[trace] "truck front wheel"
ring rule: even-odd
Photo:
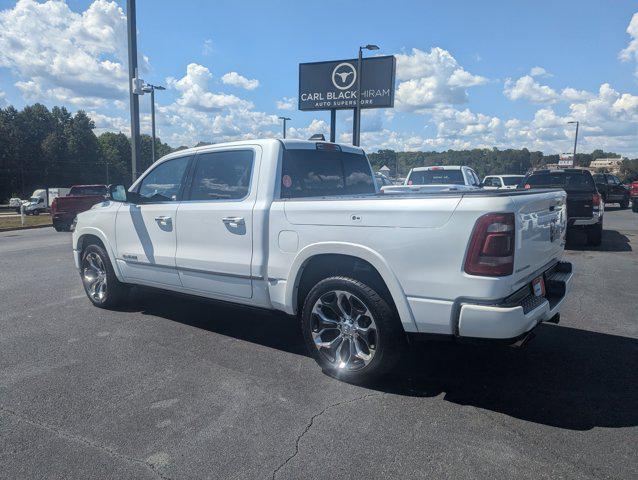
[[[109,309],[117,308],[123,305],[127,298],[128,290],[127,285],[120,283],[115,274],[107,253],[101,245],[91,244],[82,251],[80,273],[85,291],[90,301],[96,306],[100,308]]]
[[[351,278],[338,276],[325,279],[316,284],[309,293],[304,303],[301,317],[303,334],[307,347],[317,362],[327,374],[342,380],[355,383],[364,383],[383,375],[395,365],[406,343],[405,334],[396,313],[378,293],[366,284]]]

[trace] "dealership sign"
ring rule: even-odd
[[[355,108],[357,103],[357,80],[359,73],[357,69],[357,59],[321,62],[299,64],[299,110],[318,110],[351,109]],[[394,106],[394,92],[396,65],[395,56],[381,56],[362,59],[361,92],[361,108],[385,108]]]
[[[559,161],[558,165],[564,167],[572,167],[573,165],[573,155],[571,154],[564,153],[559,155]]]

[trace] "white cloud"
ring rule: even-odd
[[[396,97],[397,108],[405,110],[418,112],[441,105],[450,104],[461,104],[467,102],[467,88],[485,84],[488,80],[484,77],[472,74],[463,69],[449,52],[438,47],[434,47],[428,53],[413,47],[411,54],[397,54],[397,79],[401,81],[396,90]]]
[[[514,81],[510,78],[506,79],[505,83],[504,94],[509,100],[527,100],[533,103],[553,103],[559,100],[559,95],[550,86],[542,85],[535,81],[531,75],[526,75]]]
[[[95,128],[94,132],[98,135],[104,132],[110,131],[111,132],[121,132],[130,136],[130,121],[122,117],[115,117],[106,115],[97,111],[88,111],[87,114],[95,123]]]
[[[295,98],[291,97],[284,97],[280,100],[276,101],[276,105],[277,109],[282,110],[294,110],[296,107],[297,101]]]
[[[554,76],[548,72],[544,68],[539,66],[536,66],[531,68],[529,75],[533,77],[538,76],[544,77],[549,77]]]
[[[234,86],[248,90],[252,90],[256,89],[259,85],[259,81],[256,79],[249,79],[233,71],[225,74],[221,78],[222,82],[225,84]]]
[[[561,92],[561,99],[568,102],[580,102],[585,101],[594,97],[595,95],[587,91],[583,90],[578,90],[570,87],[566,87]]]
[[[97,0],[81,13],[72,12],[65,2],[51,0],[41,3],[31,0],[19,0],[14,7],[0,12],[0,67],[5,67],[21,78],[17,85],[29,100],[36,92],[44,97],[81,106],[95,107],[99,105],[100,100],[124,98],[128,89],[126,65],[127,54],[126,45],[126,17],[115,1]]]
[[[307,139],[316,134],[323,134],[326,139],[329,139],[329,127],[328,123],[323,120],[313,119],[308,126],[304,127],[300,127],[290,126],[287,134],[287,138]]]
[[[638,76],[638,13],[634,13],[626,30],[626,32],[630,35],[631,39],[627,47],[622,50],[619,54],[619,58],[623,61],[628,61],[633,60],[637,62],[635,74]]]
[[[211,39],[206,39],[203,44],[202,50],[202,54],[205,56],[209,55],[213,50],[213,43]]]
[[[176,79],[172,77],[166,79],[168,86],[181,92],[181,97],[176,101],[179,105],[201,111],[218,111],[223,109],[232,107],[241,108],[253,108],[251,103],[236,96],[222,93],[215,93],[208,91],[208,84],[212,76],[208,68],[199,64],[192,63],[187,66],[186,75],[180,79]]]

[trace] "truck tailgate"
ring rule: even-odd
[[[104,201],[104,196],[96,195],[91,195],[89,196],[77,196],[57,197],[55,207],[55,213],[61,214],[66,213],[79,213],[90,209],[94,205]]]
[[[532,195],[516,196],[511,197],[515,205],[517,218],[516,247],[514,262],[514,278],[516,283],[528,280],[530,275],[535,273],[553,261],[560,258],[564,250],[567,216],[566,193],[559,190],[536,193]]]

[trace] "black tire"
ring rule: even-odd
[[[638,197],[637,197],[632,200],[632,211],[634,212],[638,212]]]
[[[85,291],[90,301],[97,307],[107,309],[115,309],[125,305],[128,298],[128,286],[120,282],[115,275],[112,265],[106,252],[102,246],[97,244],[90,244],[83,249],[80,262],[80,274]],[[104,282],[104,290],[100,289],[101,295],[91,288],[95,284],[89,280],[93,276],[100,276],[107,281]],[[104,274],[98,273],[100,269],[103,269]],[[97,269],[91,265],[98,265]],[[95,259],[97,255],[99,262]]]
[[[622,209],[627,209],[629,206],[629,198],[625,197],[621,202],[619,202],[621,210]]]
[[[375,290],[360,281],[346,277],[337,276],[325,279],[316,284],[306,297],[301,315],[302,332],[309,352],[327,374],[350,383],[367,383],[382,376],[395,366],[407,344],[405,334],[396,312]],[[322,308],[332,309],[323,301],[336,291],[340,291],[351,295],[351,305],[356,304],[358,311],[362,306],[371,317],[360,315],[354,322],[359,326],[363,326],[358,322],[366,322],[372,318],[376,329],[367,332],[365,342],[359,331],[347,333],[341,328],[330,327],[342,340],[335,345],[335,356],[328,348],[320,350],[313,337],[323,327],[319,326],[319,317],[312,311],[320,301]],[[358,354],[371,355],[371,359],[366,365],[364,360],[352,355],[352,348],[359,349]],[[347,342],[348,351],[344,355],[338,346]],[[333,310],[337,317],[339,316],[338,310]],[[336,352],[341,353],[338,362]],[[347,354],[347,362],[342,361]],[[368,344],[375,348],[366,348]],[[355,311],[352,305],[350,312]],[[319,336],[321,341],[327,340]],[[347,365],[352,361],[351,368]],[[370,327],[372,321],[366,325]],[[334,359],[330,361],[331,354]],[[332,341],[339,340],[335,337]]]
[[[603,226],[602,222],[600,222],[595,225],[588,227],[587,234],[587,241],[588,245],[595,246],[600,246],[602,242],[602,238]]]
[[[58,222],[53,222],[53,226],[57,233],[58,232],[65,232],[70,231],[70,226],[68,223]]]
[[[37,210],[34,210],[32,214],[35,216],[38,216],[40,213],[40,211],[36,209]]]

